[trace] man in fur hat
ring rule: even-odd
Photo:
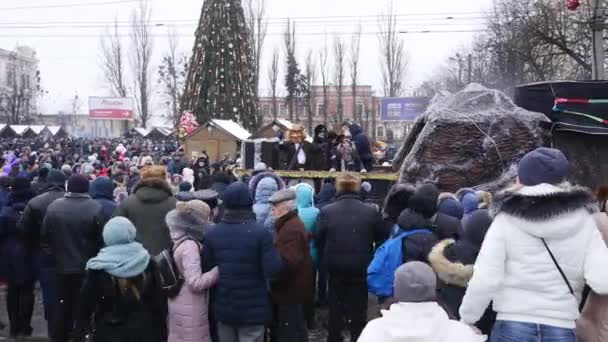
[[[295,125],[287,131],[287,141],[281,142],[279,146],[281,165],[281,169],[286,170],[310,170],[312,163],[312,146],[309,142],[305,141],[306,137],[306,133],[304,127],[300,125]]]

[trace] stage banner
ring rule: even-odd
[[[381,121],[413,121],[417,119],[417,117],[425,112],[429,104],[430,100],[428,97],[405,97],[403,98],[383,98],[381,101]]]
[[[132,98],[119,98],[97,97],[89,97],[89,118],[92,119],[126,120],[134,120],[134,102]]]

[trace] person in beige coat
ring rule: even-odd
[[[589,296],[582,313],[582,315],[577,322],[577,334],[582,342],[608,342],[608,295],[602,296],[592,292]],[[604,241],[608,244],[608,215],[602,212],[596,215],[596,220]]]

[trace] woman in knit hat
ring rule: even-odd
[[[103,238],[105,245],[96,256],[88,261],[86,278],[82,288],[75,325],[75,341],[85,341],[88,334],[94,331],[94,342],[134,342],[138,341],[155,342],[166,342],[164,312],[166,306],[165,297],[162,292],[154,263],[150,261],[150,255],[139,242],[135,242],[136,230],[133,224],[125,217],[114,217],[106,224],[103,231]]]
[[[174,245],[173,254],[176,265],[184,280],[184,284],[176,297],[169,299],[169,342],[211,342],[208,318],[208,289],[217,282],[219,275],[217,266],[207,273],[202,273],[201,246],[198,241],[202,239],[203,231],[209,220],[210,208],[205,202],[198,200],[194,200],[187,202],[178,202],[176,209],[168,213],[166,219]]]

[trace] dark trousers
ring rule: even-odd
[[[308,342],[308,332],[306,328],[304,313],[302,305],[277,305],[275,308],[275,319],[274,332],[273,330],[271,341],[276,342]]]
[[[68,275],[57,275],[57,286],[58,294],[57,313],[52,315],[54,323],[53,334],[55,335],[53,338],[53,342],[67,342],[71,337],[73,331],[75,316],[78,305],[78,301],[82,285],[85,276],[81,274],[70,274]]]
[[[7,301],[7,309],[10,322],[10,335],[15,336],[19,335],[30,336],[33,330],[31,324],[34,305],[34,282],[30,281],[22,284],[8,282],[6,301]]]
[[[342,331],[347,324],[351,335],[351,341],[357,341],[366,324],[367,308],[367,302],[368,298],[366,276],[350,276],[331,274],[330,272],[329,277],[329,331],[328,342],[343,342],[342,335]]]

